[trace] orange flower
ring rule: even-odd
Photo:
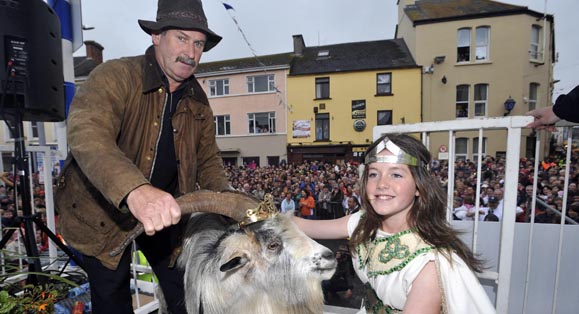
[[[48,304],[46,303],[41,303],[43,304],[39,304],[38,307],[38,311],[46,311],[47,309]]]

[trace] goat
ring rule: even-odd
[[[261,203],[246,195],[238,193],[220,193],[205,191],[197,191],[177,199],[184,213],[194,212],[187,223],[182,250],[178,260],[178,266],[184,269],[185,302],[188,313],[219,314],[316,314],[323,313],[323,295],[321,287],[321,280],[330,279],[335,270],[337,262],[332,251],[309,238],[299,229],[292,219],[293,213],[275,214],[276,209],[266,201]],[[237,224],[227,223],[219,213],[241,222]],[[142,233],[142,228],[134,232],[137,234]]]
[[[177,264],[185,269],[185,286],[186,306],[189,313],[196,313],[202,308],[205,314],[229,313],[266,314],[291,313],[302,314],[323,312],[323,295],[320,281],[331,278],[336,266],[336,262],[333,252],[309,238],[299,230],[292,220],[293,213],[289,212],[242,228],[226,226],[215,214],[201,214],[193,215],[188,222],[183,249]]]

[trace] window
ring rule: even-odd
[[[230,135],[231,133],[231,128],[230,115],[217,115],[219,116],[214,116],[216,135]]]
[[[542,27],[538,25],[533,25],[532,28],[531,37],[530,52],[529,50],[531,60],[538,60],[542,58],[542,53],[540,49],[542,33]]]
[[[209,86],[210,96],[218,96],[229,95],[229,79],[221,79],[217,80],[210,80],[209,82]]]
[[[537,83],[530,83],[529,90],[528,104],[529,110],[533,110],[537,108],[538,93],[539,87],[540,85]]]
[[[316,99],[326,99],[330,98],[330,94],[329,90],[330,86],[330,81],[329,77],[326,77],[322,78],[316,78]]]
[[[247,77],[247,83],[248,93],[253,93],[273,91],[275,90],[275,82],[273,73],[268,75],[250,76]]]
[[[477,137],[475,138],[473,138],[473,161],[479,160],[478,159],[478,152],[479,138]],[[484,162],[485,155],[486,157],[486,152],[487,138],[483,138],[482,145],[482,159]]]
[[[458,85],[456,91],[456,118],[468,118],[469,110],[469,85]]]
[[[38,140],[40,135],[40,127],[43,126],[42,122],[38,122],[34,121],[29,122],[25,121],[22,126],[26,137],[31,140]],[[11,132],[17,130],[13,128],[9,128],[4,122],[4,142],[11,142],[15,140],[15,135]]]
[[[274,166],[278,167],[280,163],[280,157],[278,156],[267,156],[267,164],[270,166]]]
[[[457,43],[457,62],[469,62],[470,60],[470,36],[471,31],[470,28],[463,28],[458,30]]]
[[[456,138],[455,143],[455,159],[458,160],[466,160],[468,157],[468,138]]]
[[[476,56],[476,61],[481,61],[489,59],[489,41],[490,27],[486,26],[482,27],[476,27],[476,48],[475,52]]]
[[[392,94],[391,77],[391,73],[378,73],[377,76],[377,90],[376,94],[379,95],[390,95]]]
[[[248,113],[249,132],[250,134],[269,133],[275,133],[275,112],[267,112],[263,113]]]
[[[316,141],[326,141],[330,139],[330,128],[329,113],[325,113],[321,114],[316,114],[316,123],[315,127],[316,133]]]
[[[392,110],[381,110],[377,112],[377,125],[392,125]]]
[[[475,109],[474,116],[477,117],[484,117],[487,115],[488,93],[488,84],[477,84],[474,88],[474,111]]]

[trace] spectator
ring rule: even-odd
[[[310,191],[305,190],[301,190],[301,197],[299,201],[299,202],[301,217],[308,219],[312,219],[314,218],[314,214],[315,202],[312,195]]]
[[[360,203],[358,199],[354,196],[350,196],[347,200],[347,207],[345,211],[345,215],[350,215],[355,213],[359,211],[360,209]]]
[[[282,200],[280,209],[282,213],[286,213],[284,212],[295,210],[296,208],[294,200],[292,198],[292,193],[290,192],[288,192],[285,194],[285,198]]]

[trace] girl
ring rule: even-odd
[[[365,156],[365,165],[361,179],[362,211],[335,220],[317,221],[296,220],[301,229],[312,238],[325,239],[351,238],[350,246],[354,250],[352,258],[355,270],[366,287],[365,309],[358,313],[470,313],[496,313],[473,271],[481,271],[482,264],[461,241],[445,219],[446,207],[445,194],[440,185],[427,169],[431,155],[418,140],[406,135],[389,135],[382,137],[370,146]]]

